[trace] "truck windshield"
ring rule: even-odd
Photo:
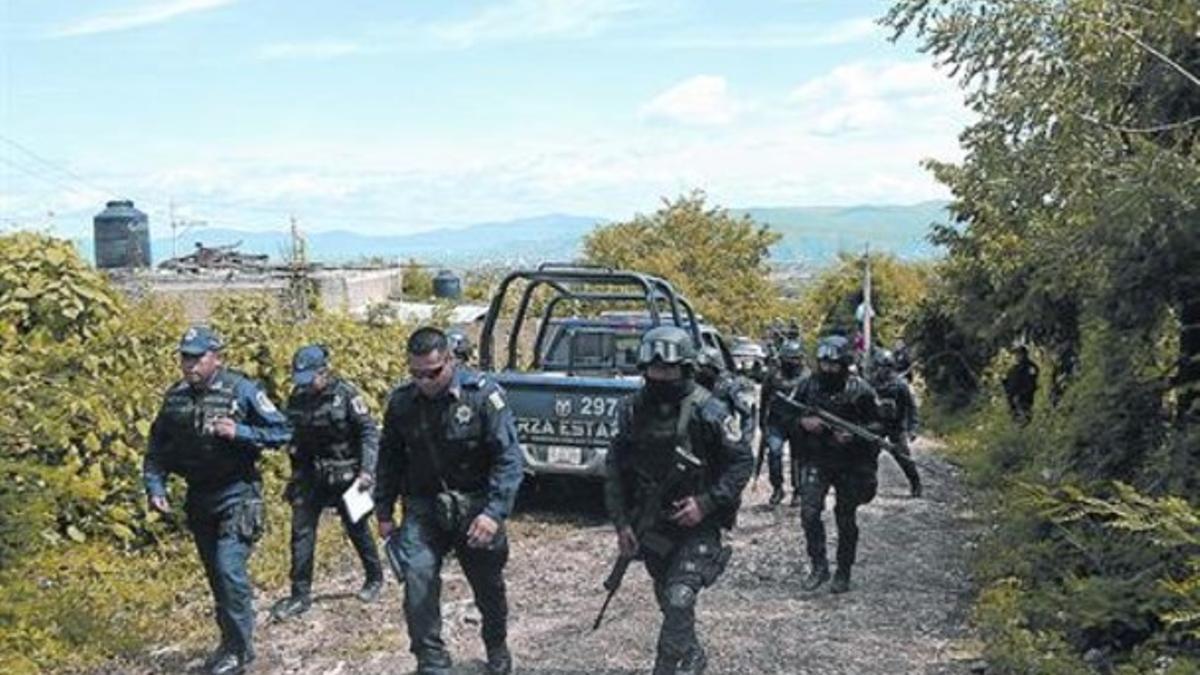
[[[560,326],[553,335],[542,365],[545,370],[566,371],[615,371],[622,374],[637,374],[637,352],[640,341],[640,329],[636,327],[617,329],[605,327],[582,327]]]

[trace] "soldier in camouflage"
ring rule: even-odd
[[[723,355],[718,347],[706,346],[698,353],[695,377],[696,382],[708,390],[726,405],[729,410],[737,417],[745,439],[752,439],[757,422],[755,410],[756,406],[756,395],[753,384],[745,378],[730,372],[726,367]]]
[[[791,486],[793,491],[792,506],[800,505],[800,490],[799,469],[804,452],[804,438],[795,432],[794,425],[789,426],[779,412],[778,402],[774,400],[777,393],[790,394],[809,373],[804,364],[803,344],[797,339],[788,339],[781,344],[778,354],[778,368],[772,370],[762,385],[759,412],[762,435],[760,453],[766,450],[770,482],[773,489],[768,503],[778,505],[784,498],[783,477],[783,450],[785,443],[789,445]]]
[[[831,592],[844,593],[850,588],[851,569],[856,560],[858,529],[856,518],[857,508],[872,501],[877,491],[877,447],[829,424],[816,415],[805,415],[798,420],[802,433],[808,437],[808,452],[801,470],[802,502],[801,519],[811,571],[801,585],[806,590],[815,590],[830,579],[825,529],[822,519],[827,494],[832,487],[836,492],[835,517],[838,532],[837,549],[837,569]],[[821,340],[817,348],[818,369],[811,377],[805,378],[795,392],[795,400],[821,408],[847,421],[866,427],[878,427],[878,412],[875,392],[866,381],[849,372],[853,360],[852,347],[844,336],[828,336]]]
[[[619,431],[607,456],[606,503],[616,529],[620,554],[642,558],[654,584],[655,596],[663,616],[653,674],[658,675],[693,675],[703,672],[708,660],[695,631],[695,607],[699,591],[715,582],[729,560],[730,549],[721,545],[721,530],[732,527],[740,501],[740,495],[751,474],[754,460],[741,425],[724,403],[694,381],[696,354],[689,334],[676,326],[661,326],[645,332],[639,349],[638,363],[644,377],[644,388],[624,401],[619,413]],[[667,494],[662,494],[678,447],[698,459],[696,474]],[[636,535],[633,526],[647,509],[661,510],[663,517],[654,519],[657,527]]]
[[[911,496],[915,498],[922,496],[922,483],[909,446],[910,439],[915,437],[919,423],[916,401],[909,384],[898,372],[894,354],[887,350],[880,350],[873,359],[871,379],[879,401],[879,414],[886,437],[894,443],[888,450],[900,467],[909,483]]]

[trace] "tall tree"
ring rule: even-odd
[[[584,240],[584,255],[590,262],[654,274],[669,281],[691,301],[707,320],[726,329],[756,333],[777,313],[778,295],[769,278],[766,262],[770,248],[781,236],[746,216],[735,217],[723,208],[706,206],[704,193],[696,191],[672,201],[664,200],[663,206],[652,215],[638,215],[631,221],[617,223],[596,229]]]
[[[960,135],[967,156],[961,164],[927,163],[937,178],[952,189],[959,224],[936,229],[934,239],[950,251],[944,271],[957,296],[951,315],[965,334],[997,346],[1021,337],[1059,354],[1076,353],[1081,322],[1098,321],[1111,330],[1114,349],[1154,349],[1164,340],[1177,345],[1177,369],[1165,388],[1183,417],[1194,405],[1200,373],[1200,199],[1200,15],[1193,1],[1145,0],[1130,2],[1083,0],[984,2],[973,0],[899,0],[884,20],[900,35],[914,34],[943,67],[961,80],[978,121]],[[1173,325],[1174,339],[1162,333]]]

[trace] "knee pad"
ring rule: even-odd
[[[665,592],[666,600],[666,608],[672,610],[687,610],[694,607],[696,599],[696,591],[690,587],[684,584],[673,584],[668,586]]]

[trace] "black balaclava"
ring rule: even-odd
[[[786,361],[781,361],[780,368],[781,366],[781,371],[785,377],[792,378],[799,374],[801,367],[801,362],[788,360]]]
[[[834,393],[842,391],[848,378],[848,368],[843,364],[839,364],[839,370],[836,372],[828,372],[818,367],[816,375],[821,390],[827,393]]]
[[[647,399],[655,403],[677,403],[690,393],[696,384],[691,369],[685,369],[683,378],[673,381],[664,381],[645,378],[644,387]]]
[[[706,367],[700,367],[696,370],[695,377],[695,381],[702,386],[710,390],[717,382],[719,378],[719,373],[716,368]]]

